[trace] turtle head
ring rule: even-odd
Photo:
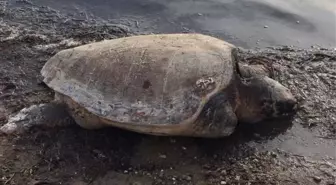
[[[284,117],[292,116],[296,112],[297,106],[297,101],[288,88],[279,83],[268,76],[268,71],[261,65],[254,65],[250,66],[239,66],[239,72],[241,80],[240,86],[238,87],[240,96],[240,103],[237,109],[236,113],[238,118],[241,122],[250,123],[255,123],[267,119],[277,118]]]

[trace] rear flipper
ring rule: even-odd
[[[44,104],[33,105],[27,108],[23,109],[16,114],[9,117],[8,122],[0,128],[0,133],[11,134],[19,134],[24,132],[28,130],[34,126],[45,126],[50,127],[59,126],[63,126],[67,125],[71,123],[70,119],[71,119],[69,115],[63,105],[55,103],[50,103]]]
[[[67,109],[69,113],[77,124],[81,127],[85,129],[91,129],[89,130],[99,129],[104,127],[107,125],[104,125],[101,121],[99,117],[91,113],[87,110],[85,109],[77,103],[69,98],[64,96],[63,99],[63,100],[67,106]]]

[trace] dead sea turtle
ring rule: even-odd
[[[156,135],[171,135],[205,137],[218,137],[227,136],[233,133],[238,121],[245,123],[255,123],[265,119],[286,116],[294,113],[296,109],[296,100],[287,88],[267,76],[267,71],[261,66],[254,65],[250,66],[238,64],[235,46],[222,40],[202,34],[158,34],[156,35],[148,35],[134,36],[98,42],[60,51],[47,62],[41,71],[45,84],[55,91],[55,103],[66,105],[67,110],[75,121],[84,128],[93,129],[101,128],[105,126],[113,126],[141,133]]]

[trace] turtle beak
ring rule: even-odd
[[[297,106],[298,104],[295,98],[290,98],[288,99],[284,99],[278,102],[276,102],[275,107],[276,111],[279,115],[277,116],[288,116],[293,115],[296,111],[298,106]]]
[[[274,93],[275,97],[275,105],[274,104],[275,113],[279,115],[276,116],[289,116],[295,114],[297,110],[298,106],[298,102],[294,96],[292,94],[286,87],[282,86],[278,86],[278,88],[275,94]]]

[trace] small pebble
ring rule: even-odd
[[[322,179],[320,177],[314,176],[313,178],[315,182],[321,182]]]
[[[301,21],[296,21],[297,24],[301,23],[299,22]]]
[[[221,181],[220,183],[221,185],[225,185],[228,184],[224,181]]]
[[[260,138],[260,134],[256,133],[253,134],[253,135],[258,138]],[[259,41],[258,40],[258,42],[259,42]]]
[[[173,177],[172,180],[175,181],[176,181],[176,178]]]
[[[126,170],[123,172],[126,174],[129,172]]]
[[[164,159],[168,157],[165,155],[160,155],[159,157]]]
[[[198,13],[198,16],[202,16],[204,14]]]
[[[174,139],[170,139],[171,144],[172,143],[175,143],[177,141]]]
[[[271,152],[271,156],[275,158],[277,157],[277,154],[275,152]]]
[[[268,28],[267,24],[266,26],[265,24],[264,28]]]

